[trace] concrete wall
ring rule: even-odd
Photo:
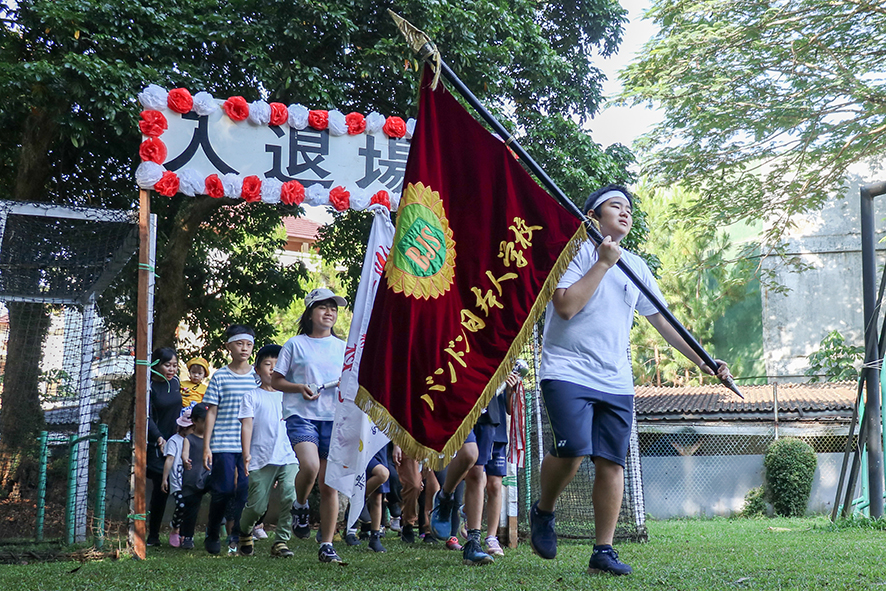
[[[806,357],[817,349],[821,339],[833,330],[839,330],[851,345],[863,345],[863,318],[859,187],[886,178],[886,173],[867,172],[864,176],[854,176],[849,181],[843,197],[831,199],[820,210],[795,218],[796,226],[786,236],[787,253],[813,268],[801,273],[793,273],[776,257],[765,258],[762,262],[763,267],[774,272],[777,282],[790,290],[784,295],[765,286],[761,288],[764,354],[767,376],[781,376],[769,381],[804,381],[803,375],[808,365]],[[875,220],[878,240],[883,238],[886,227],[886,197],[875,198]],[[884,245],[878,244],[881,265]]]
[[[742,510],[745,495],[749,490],[763,484],[763,455],[738,455],[734,456],[697,456],[641,457],[646,513],[656,519],[679,517],[729,516]],[[818,462],[807,512],[813,514],[828,513],[832,510],[843,457],[842,452],[817,454]]]

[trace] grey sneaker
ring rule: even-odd
[[[595,546],[594,550],[590,559],[587,574],[595,574],[608,573],[614,575],[626,575],[632,573],[632,568],[618,559],[618,555],[615,549],[607,545],[605,546]]]

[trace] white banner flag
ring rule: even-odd
[[[393,240],[395,228],[390,219],[390,212],[384,206],[374,205],[368,209],[374,213],[373,222],[355,301],[354,312],[346,347],[345,360],[337,402],[326,473],[326,484],[350,497],[351,503],[346,526],[352,525],[363,509],[366,480],[365,472],[371,458],[390,441],[387,437],[354,402],[358,388],[359,366],[371,313],[376,293]]]

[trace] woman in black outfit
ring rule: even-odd
[[[176,350],[170,347],[164,347],[154,351],[151,358],[157,362],[151,374],[151,386],[148,421],[147,454],[146,472],[153,485],[149,508],[148,535],[146,542],[147,546],[159,546],[159,532],[163,518],[168,496],[161,488],[164,459],[163,449],[167,439],[176,433],[176,422],[182,411],[181,385],[177,376],[179,370]]]

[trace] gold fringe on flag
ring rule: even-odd
[[[501,385],[513,370],[520,353],[531,337],[533,328],[544,312],[564,272],[588,237],[586,227],[582,224],[560,254],[544,283],[520,331],[511,344],[503,360],[494,373],[470,412],[440,452],[428,447],[415,440],[411,434],[391,416],[385,407],[378,403],[366,389],[360,386],[358,390],[355,402],[389,438],[409,456],[436,470],[444,468],[460,449],[482,412],[488,405]]]
[[[429,63],[434,71],[434,77],[431,84],[431,90],[436,90],[442,73],[440,52],[429,36],[396,13],[389,9],[388,13],[394,21],[398,29],[414,52],[420,57],[420,59]]]

